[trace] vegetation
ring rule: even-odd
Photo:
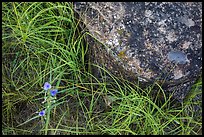
[[[197,99],[202,94],[202,79],[198,80],[192,89],[192,93],[183,103],[176,105],[172,105],[171,100],[171,96],[167,97],[160,86],[156,84],[148,87],[142,90],[138,85],[116,77],[103,68],[101,68],[101,74],[104,79],[100,80],[93,76],[90,70],[91,65],[86,58],[89,44],[84,40],[86,35],[90,35],[87,32],[83,33],[78,29],[79,21],[75,20],[72,3],[63,3],[59,2],[53,3],[49,2],[45,3],[39,2],[3,2],[2,5],[2,103],[2,134],[6,135],[33,134],[61,134],[65,135],[74,134],[109,134],[114,135],[119,134],[131,134],[136,135],[155,134],[201,134],[202,130],[201,102],[201,98]],[[157,96],[155,98],[151,93],[153,86],[158,86]],[[106,80],[104,76],[108,76],[112,79],[111,82]],[[164,97],[164,101],[160,101],[160,96]]]

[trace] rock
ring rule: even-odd
[[[162,84],[165,91],[174,92],[174,96],[177,100],[182,101],[189,91],[192,85],[201,73],[202,67],[202,42],[201,37],[202,15],[202,2],[122,2],[76,2],[73,9],[77,12],[90,33],[101,42],[90,44],[91,52],[92,50],[91,56],[93,63],[104,66],[112,73],[118,76],[120,76],[131,81],[136,81],[138,80],[146,85],[155,82]]]

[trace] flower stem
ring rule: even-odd
[[[48,126],[50,118],[51,102],[50,96],[49,95],[47,102],[48,102],[47,109],[47,116],[45,128],[45,135],[47,135],[48,131]]]

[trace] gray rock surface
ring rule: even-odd
[[[201,38],[202,30],[202,2],[75,2],[74,8],[81,18],[91,34],[103,44],[96,43],[91,45],[90,47],[92,51],[92,57],[93,63],[104,66],[115,75],[121,76],[126,79],[133,81],[138,80],[142,83],[147,84],[157,81],[159,84],[164,83],[163,87],[166,91],[175,92],[174,97],[180,101],[182,101],[195,81],[201,73],[202,67],[202,42]]]

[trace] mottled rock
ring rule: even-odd
[[[190,88],[200,74],[202,69],[202,42],[201,38],[202,22],[202,2],[78,2],[74,4],[74,8],[81,18],[91,34],[103,44],[97,43],[90,45],[92,52],[92,58],[93,62],[99,65],[103,65],[111,72],[116,75],[121,76],[126,79],[133,81],[138,80],[146,85],[153,82],[164,83],[163,87],[166,91],[175,92],[174,97],[180,101],[182,101],[188,92]]]

